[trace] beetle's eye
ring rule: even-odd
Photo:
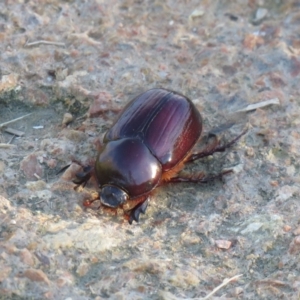
[[[101,203],[107,206],[115,208],[116,207],[128,200],[129,197],[127,193],[121,189],[115,186],[109,185],[105,185],[102,189],[100,193],[100,199]]]

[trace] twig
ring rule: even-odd
[[[40,200],[34,203],[36,205],[41,203],[47,200],[45,199],[41,199],[43,200]]]
[[[13,135],[9,142],[7,143],[10,144],[11,144],[14,139],[16,135]]]
[[[23,116],[9,121],[5,122],[1,124],[0,125],[0,129],[6,126],[7,126],[7,125],[20,120],[32,114],[30,113],[28,114]]]
[[[24,136],[25,133],[22,131],[17,130],[9,127],[8,126],[5,130],[5,132],[12,134],[13,136],[17,136],[21,137]]]
[[[213,291],[203,298],[203,300],[209,299],[210,297],[223,287],[232,281],[237,279],[242,276],[243,276],[243,274],[239,274],[239,275],[234,276],[230,278],[224,279],[223,283],[216,287]]]
[[[4,149],[11,149],[16,147],[16,145],[5,143],[0,143],[0,150],[1,148]]]
[[[59,42],[55,42],[44,40],[39,40],[37,41],[28,43],[27,41],[24,46],[25,47],[30,47],[40,45],[52,45],[56,46],[65,47],[65,43]]]
[[[279,106],[280,102],[278,98],[273,98],[268,100],[267,100],[257,103],[251,104],[242,109],[235,111],[238,112],[246,112],[254,110],[258,108],[261,108],[270,105],[274,104]]]
[[[159,294],[163,297],[161,298],[172,300],[206,300],[210,298],[212,296],[219,290],[230,282],[235,280],[244,275],[241,274],[239,275],[237,275],[230,278],[224,279],[224,281],[211,292],[203,298],[179,298],[167,291],[159,291]]]

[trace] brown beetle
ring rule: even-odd
[[[223,151],[239,139],[247,131],[243,132],[230,142],[222,146],[215,137],[215,142],[209,144],[205,149],[198,153],[193,153],[192,150],[202,134],[202,119],[199,112],[188,98],[176,92],[163,89],[152,89],[141,94],[129,103],[111,128],[105,135],[102,149],[98,154],[94,167],[85,167],[83,172],[76,175],[75,184],[85,184],[91,176],[95,176],[100,187],[99,198],[85,201],[84,206],[90,206],[93,201],[100,199],[101,204],[105,207],[115,208],[120,207],[127,211],[127,217],[130,224],[134,221],[138,222],[140,213],[145,213],[148,203],[149,196],[153,190],[165,183],[180,182],[204,183],[231,171],[227,171],[216,176],[206,177],[202,174],[185,177],[176,176],[186,163],[205,157],[214,153]]]

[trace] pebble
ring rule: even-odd
[[[24,272],[24,276],[31,280],[32,281],[38,281],[47,283],[49,286],[50,282],[50,281],[47,276],[42,270],[36,269],[29,269]]]
[[[65,113],[63,117],[62,123],[63,125],[67,125],[73,121],[73,115],[70,113]]]
[[[253,19],[252,22],[254,25],[258,25],[262,23],[262,22],[266,17],[268,13],[268,10],[265,8],[259,7],[256,11]]]
[[[42,190],[46,188],[46,183],[42,180],[38,180],[36,181],[31,181],[26,183],[25,185],[29,190],[33,191],[37,191]]]
[[[228,240],[215,240],[215,243],[218,248],[222,249],[226,249],[226,250],[230,248],[232,244],[232,242]]]
[[[291,230],[291,226],[287,225],[284,225],[283,230],[285,232],[289,232]],[[297,234],[300,234],[300,230],[299,233]]]
[[[43,175],[43,169],[38,160],[38,156],[37,153],[33,153],[27,156],[21,161],[20,168],[24,173],[28,179],[32,180],[36,180],[37,179],[36,175],[38,175],[40,177],[44,176]]]
[[[111,102],[112,96],[107,92],[100,92],[95,98],[89,109],[88,114],[91,117],[96,117],[102,114],[103,112],[108,111],[111,106]]]
[[[54,169],[57,165],[57,160],[55,159],[50,159],[46,162],[47,164],[47,165],[50,169]]]
[[[82,170],[81,166],[77,165],[79,164],[73,163],[65,170],[65,171],[61,177],[61,181],[62,180],[70,181],[75,178],[76,173],[80,172]]]
[[[253,157],[255,153],[254,149],[252,148],[254,147],[248,147],[246,151],[246,155],[250,157]]]
[[[76,273],[81,277],[85,276],[89,270],[89,264],[88,264],[85,262],[81,262],[79,266],[77,268]]]
[[[293,232],[293,233],[295,236],[300,235],[300,226],[298,226]]]
[[[288,253],[289,252],[292,255],[298,254],[300,250],[300,235],[299,235],[295,237],[290,244],[289,249]]]
[[[195,287],[199,284],[200,280],[197,275],[197,274],[193,269],[187,270],[181,268],[177,268],[179,269],[176,269],[174,274],[171,276],[170,277],[168,281],[173,285],[177,287],[186,288],[191,287]]]
[[[3,266],[3,263],[1,267],[0,278],[0,282],[2,282],[11,274],[12,270],[12,268],[8,266]]]
[[[59,277],[56,282],[59,287],[62,287],[66,285],[73,285],[74,283],[74,278],[72,274],[67,271],[63,271],[63,273],[59,275]]]
[[[25,264],[29,266],[33,266],[34,264],[34,259],[31,253],[28,249],[24,248],[25,249],[20,250],[19,254],[21,261]]]

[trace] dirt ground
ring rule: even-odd
[[[2,0],[0,4],[0,215],[0,299],[209,299],[300,299],[300,175],[300,107],[300,2],[273,0],[198,1],[80,0]],[[249,130],[231,149],[190,165],[187,170],[193,173],[201,171],[214,175],[229,167],[235,171],[212,183],[203,185],[183,184],[170,184],[156,190],[146,214],[141,216],[140,222],[129,226],[119,210],[117,215],[84,207],[81,203],[95,192],[92,182],[76,191],[71,180],[79,167],[74,163],[64,173],[56,173],[75,159],[87,164],[95,158],[99,142],[126,103],[140,93],[154,87],[162,87],[177,91],[191,98],[204,118],[204,134],[214,130],[224,142],[231,139],[248,126]],[[228,278],[233,278],[211,296],[212,291]],[[3,124],[23,116],[19,121]],[[232,124],[226,130],[224,124]]]

